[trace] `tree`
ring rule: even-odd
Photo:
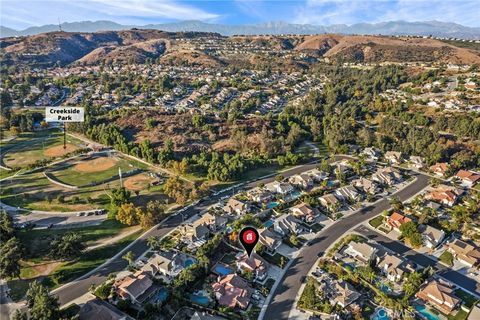
[[[421,235],[417,230],[417,226],[418,227],[416,223],[412,221],[410,221],[405,223],[400,226],[401,235],[405,238],[409,240],[410,244],[414,247],[418,247],[419,246],[423,243]]]
[[[77,257],[82,251],[85,247],[80,235],[76,233],[70,232],[60,237],[56,237],[50,244],[50,251],[49,256],[55,259],[68,260]]]
[[[152,227],[158,223],[158,216],[154,214],[154,213],[150,211],[146,211],[144,212],[140,211],[141,213],[139,217],[140,226],[144,229],[147,229]]]
[[[12,320],[28,320],[28,317],[26,313],[22,313],[21,311],[17,309],[14,314],[12,318]]]
[[[298,246],[299,242],[298,237],[294,234],[292,234],[289,239],[291,244],[295,246]]]
[[[113,189],[111,193],[111,203],[114,207],[118,207],[121,205],[129,202],[131,196],[131,192],[125,188],[124,187],[116,189]]]
[[[27,305],[30,311],[31,318],[35,320],[54,320],[60,318],[59,305],[58,301],[56,297],[50,295],[48,288],[44,286],[38,281],[35,281],[30,284],[26,294],[26,299]]]
[[[23,248],[20,242],[14,236],[0,246],[0,278],[7,278],[12,277],[12,278],[20,276],[20,266],[19,262],[22,257],[23,253]]]
[[[3,210],[1,211],[0,212],[0,242],[3,243],[12,238],[14,233],[13,220],[9,214]]]
[[[136,207],[135,207],[133,203],[126,203],[124,204],[123,204],[119,207],[115,216],[116,220],[123,224],[130,226],[138,224],[140,218],[143,214],[142,210],[140,208]]]
[[[182,180],[177,176],[170,176],[165,183],[164,188],[164,192],[171,198],[175,199],[176,202],[180,204],[184,204],[187,200],[187,192],[185,184],[183,180]]]
[[[122,256],[122,260],[123,259],[127,261],[129,265],[132,265],[134,263],[135,259],[134,253],[132,251],[128,251],[125,255]]]

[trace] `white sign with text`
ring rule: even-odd
[[[46,107],[45,112],[45,116],[46,122],[84,122],[84,107]]]

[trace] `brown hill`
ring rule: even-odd
[[[296,46],[295,50],[303,50],[316,51],[333,60],[349,62],[386,62],[414,62],[418,61],[425,62],[438,62],[468,64],[480,63],[480,56],[478,52],[458,47],[439,41],[433,39],[415,38],[407,38],[409,37],[398,38],[375,36],[352,36],[330,35],[306,36],[305,41]]]
[[[180,50],[173,50],[167,53],[160,58],[162,63],[178,65],[201,66],[214,68],[226,65],[225,62],[215,57],[206,54],[200,51],[194,50],[187,50],[184,49]]]
[[[0,48],[3,63],[7,64],[39,66],[44,67],[56,64],[65,65],[81,60],[80,63],[94,64],[102,61],[106,62],[123,61],[130,59],[139,63],[144,62],[147,57],[155,58],[164,53],[168,46],[169,39],[205,36],[210,34],[195,32],[167,32],[156,30],[148,30],[132,29],[132,30],[98,32],[90,33],[51,32],[37,35],[17,38],[7,38],[1,39]]]
[[[101,61],[102,61],[108,64],[113,63],[126,63],[130,61],[137,63],[144,63],[147,58],[155,59],[164,53],[168,46],[168,40],[162,39],[155,40],[149,40],[121,47],[109,46],[102,47],[95,49],[76,61],[77,64],[90,65],[94,65]]]

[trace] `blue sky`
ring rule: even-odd
[[[248,24],[272,21],[283,21],[293,23],[324,25],[341,24],[352,24],[360,22],[367,22],[371,23],[396,20],[415,21],[437,20],[447,22],[455,22],[467,26],[480,27],[480,6],[478,0],[375,0],[371,1],[353,0],[298,0],[294,1],[280,0],[218,0],[214,1],[148,0],[57,0],[50,1],[31,0],[0,0],[0,25],[21,29],[32,26],[61,22],[69,22],[89,20],[109,20],[124,24],[134,24],[139,25],[187,20],[199,20],[212,23],[233,24]]]

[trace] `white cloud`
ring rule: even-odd
[[[1,8],[0,12],[1,24],[7,26],[17,28],[23,28],[34,25],[53,24],[57,24],[59,19],[63,22],[69,22],[91,20],[111,20],[119,23],[132,24],[160,23],[165,21],[180,20],[197,20],[210,21],[220,18],[218,14],[210,12],[196,6],[190,5],[184,2],[176,0],[83,0],[75,1],[53,0],[41,1],[29,0],[25,1],[11,0],[1,0]]]
[[[358,0],[307,0],[305,4],[297,8],[293,20],[299,23],[321,24],[325,25],[346,23],[344,24],[352,24],[360,22],[368,22],[370,23],[399,20],[412,21],[420,21],[435,20],[447,22],[456,22],[460,24],[472,26],[479,26],[480,7],[478,0],[372,0],[368,1]]]

